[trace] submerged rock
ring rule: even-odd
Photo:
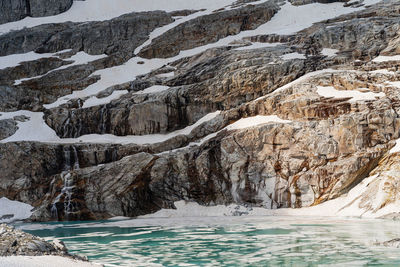
[[[376,243],[376,245],[379,245],[387,247],[400,248],[400,238],[395,238],[397,239],[394,239],[387,241],[379,243]]]

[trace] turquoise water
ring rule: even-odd
[[[95,222],[26,224],[18,226],[32,234],[47,238],[57,238],[65,242],[71,252],[87,256],[90,260],[110,266],[400,266],[400,249],[390,248],[375,245],[375,241],[386,241],[400,236],[400,222],[377,220],[336,219],[280,217],[205,217],[173,219],[165,218],[143,219],[124,221],[111,221]]]

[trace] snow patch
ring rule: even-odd
[[[44,24],[52,23],[75,22],[101,21],[108,20],[133,12],[152,11],[161,10],[169,12],[173,11],[186,9],[193,10],[207,9],[213,11],[232,4],[235,0],[200,0],[202,1],[194,0],[138,0],[133,1],[131,0],[88,0],[84,1],[74,1],[72,7],[67,11],[58,15],[46,17],[36,17],[38,18],[27,17],[22,20],[8,23],[0,25],[0,34],[6,33],[12,30],[19,30],[28,27],[32,27]]]
[[[167,73],[162,73],[155,76],[162,78],[167,78],[174,77],[175,73],[173,72],[169,72]]]
[[[282,44],[283,43],[268,43],[254,42],[250,45],[237,48],[233,49],[236,50],[240,51],[247,50],[260,49],[262,48],[275,47]]]
[[[41,54],[34,52],[27,52],[29,53],[19,54],[14,54],[0,57],[0,69],[3,69],[11,67],[15,67],[19,65],[19,64],[23,62],[32,61],[44,58],[56,57],[55,54],[51,53],[45,53]]]
[[[174,203],[177,209],[176,210],[168,209],[161,210],[153,214],[138,217],[140,218],[161,218],[166,217],[170,218],[191,217],[236,216],[238,215],[243,216],[311,216],[334,217],[353,217],[376,218],[395,212],[400,212],[400,203],[393,203],[375,212],[366,210],[359,207],[360,199],[368,188],[368,186],[379,177],[375,175],[366,178],[344,196],[331,200],[325,202],[316,206],[294,209],[290,208],[274,209],[268,209],[260,207],[247,207],[234,204],[226,206],[222,205],[205,207],[193,202],[180,201]],[[384,196],[381,194],[383,189],[379,188],[376,197],[372,199],[371,205],[375,207],[379,207],[381,202],[384,201]],[[380,188],[385,183],[383,179],[380,183]],[[234,212],[235,210],[240,212]]]
[[[381,92],[380,93],[366,92],[362,92],[355,90],[336,90],[334,87],[330,86],[317,86],[317,93],[321,96],[328,98],[351,98],[349,102],[364,101],[368,101],[375,100],[380,97],[386,97],[385,93]]]
[[[283,120],[279,118],[279,117],[275,115],[271,115],[267,116],[258,115],[256,116],[245,118],[243,118],[230,125],[225,128],[228,130],[238,130],[257,126],[259,125],[273,122],[274,123],[288,123],[292,122],[288,120]]]
[[[388,84],[395,87],[399,87],[400,89],[400,81],[395,81],[397,82],[388,82]]]
[[[293,52],[295,53],[290,53],[282,55],[281,58],[284,60],[301,59],[306,59],[305,55],[297,53],[298,52]]]
[[[73,66],[86,64],[92,61],[107,57],[108,56],[104,54],[102,55],[90,55],[82,51],[76,54],[70,58],[64,59],[67,61],[73,61],[73,63],[66,65],[64,65],[58,68],[52,70],[42,75],[41,75],[34,77],[26,78],[18,80],[15,81],[15,85],[19,85],[20,84],[24,81],[34,79],[40,78],[52,72],[68,68]],[[35,53],[33,52],[32,52],[30,53]]]
[[[233,204],[227,206],[223,205],[211,206],[202,206],[197,203],[193,202],[188,202],[183,200],[181,201],[174,202],[176,209],[163,209],[151,214],[146,215],[137,217],[140,219],[153,218],[166,218],[189,217],[204,217],[227,216],[234,216],[234,215],[247,212],[246,208]]]
[[[129,91],[127,90],[115,90],[117,91],[113,91],[112,94],[106,97],[102,98],[98,98],[95,96],[93,96],[86,100],[83,105],[82,108],[87,108],[95,106],[107,104],[116,99],[118,99],[122,96],[129,93]]]
[[[190,143],[187,146],[168,151],[165,151],[158,154],[159,155],[167,154],[173,152],[181,151],[194,146],[200,146],[215,137],[221,132],[225,130],[239,130],[257,126],[268,123],[289,123],[292,121],[284,120],[280,119],[278,116],[274,115],[266,116],[259,115],[255,116],[241,119],[232,124],[231,124],[216,132],[210,134],[200,139]]]
[[[58,140],[59,138],[56,134],[54,130],[52,129],[45,123],[43,118],[44,114],[41,112],[35,112],[20,110],[22,111],[10,112],[0,112],[0,120],[8,119],[12,119],[16,116],[25,116],[30,119],[26,121],[18,121],[17,123],[18,129],[15,134],[7,138],[0,141],[0,143],[14,142],[21,141],[41,141]]]
[[[65,103],[70,99],[90,97],[114,85],[132,81],[139,75],[144,75],[171,62],[198,54],[208,49],[229,45],[233,41],[252,36],[266,34],[292,34],[311,26],[313,23],[356,11],[364,8],[345,8],[342,3],[321,4],[317,3],[300,6],[294,6],[287,2],[272,18],[271,20],[260,26],[256,30],[243,31],[236,35],[229,36],[221,39],[219,41],[191,49],[182,51],[175,57],[164,59],[145,59],[138,57],[134,57],[122,65],[97,71],[91,75],[101,75],[100,80],[81,91],[74,91],[72,94],[59,98],[55,103],[43,106],[48,109],[56,107]],[[208,14],[217,9],[216,6],[223,7],[234,1],[213,1],[219,4],[213,3],[206,4],[211,0],[197,1],[193,0],[183,4],[177,8],[181,9],[189,3],[193,3],[202,2],[207,10],[195,13],[185,18],[164,26],[153,31],[147,41],[135,50],[136,54],[147,44],[170,29],[182,23],[187,20],[195,18],[202,15]],[[164,4],[160,1],[160,9]],[[299,53],[295,58],[302,57]],[[174,6],[174,2],[171,2],[171,6]],[[257,4],[267,1],[261,1]]]
[[[34,208],[31,205],[16,201],[12,201],[4,197],[0,199],[0,224],[3,223],[9,223],[18,220],[22,220],[27,219],[31,216],[32,212],[30,211]]]
[[[162,92],[169,89],[171,87],[159,85],[155,85],[153,86],[152,86],[141,91],[136,92],[135,94],[150,94],[155,93]]]
[[[371,71],[368,73],[375,74],[382,74],[393,75],[396,73],[392,71],[390,71],[387,69],[379,69],[377,70]]]
[[[109,134],[100,135],[96,134],[84,135],[77,138],[67,138],[63,139],[57,136],[54,130],[49,127],[44,121],[43,118],[44,114],[42,112],[18,111],[17,112],[1,113],[0,120],[6,119],[10,119],[14,117],[23,115],[29,117],[30,119],[24,122],[18,122],[18,126],[19,128],[15,134],[7,138],[0,141],[0,143],[4,143],[22,141],[34,141],[50,143],[65,143],[65,144],[82,142],[89,143],[101,143],[124,144],[151,144],[165,141],[180,135],[188,135],[198,126],[213,119],[220,114],[220,110],[206,115],[193,124],[183,129],[166,134],[158,134],[135,136],[137,135],[125,136],[117,136]]]
[[[323,48],[321,52],[321,54],[328,57],[332,57],[336,56],[336,54],[340,51],[336,49],[324,48]]]
[[[394,56],[379,56],[373,59],[372,61],[375,62],[379,62],[377,63],[381,62],[396,61],[400,61],[400,55],[396,55]]]
[[[400,139],[397,139],[396,142],[395,146],[388,152],[391,154],[400,152]]]

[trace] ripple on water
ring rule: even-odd
[[[400,236],[400,222],[389,221],[339,220],[300,218],[265,217],[263,218],[240,218],[231,220],[227,223],[222,217],[220,221],[214,221],[209,225],[202,223],[198,225],[172,224],[153,226],[140,226],[137,221],[132,221],[133,225],[129,227],[129,222],[123,221],[124,227],[118,227],[118,222],[72,223],[25,224],[20,227],[33,234],[47,238],[57,238],[64,241],[71,252],[88,256],[90,260],[110,266],[316,266],[367,266],[371,265],[400,266],[400,250],[383,247],[379,247],[372,245],[377,241],[384,241]],[[159,220],[153,218],[155,225]]]

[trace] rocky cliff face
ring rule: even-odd
[[[71,220],[102,219],[114,216],[138,216],[174,206],[174,201],[187,200],[206,205],[237,203],[264,207],[269,209],[310,207],[344,195],[366,178],[376,173],[384,173],[374,183],[378,184],[394,168],[397,157],[389,152],[399,137],[400,125],[399,87],[400,5],[395,0],[369,4],[375,1],[353,3],[292,3],[272,0],[268,1],[242,1],[218,8],[180,12],[158,11],[136,12],[108,20],[82,23],[70,22],[48,24],[0,34],[0,60],[13,57],[15,53],[26,53],[26,59],[21,64],[6,64],[0,70],[0,169],[0,196],[28,203],[36,207],[32,220]],[[368,206],[370,195],[383,191],[381,187],[373,185],[359,208]],[[384,203],[394,203],[397,199],[395,180],[390,180],[393,197]],[[309,11],[320,7],[319,13]]]
[[[28,16],[33,17],[40,17],[56,15],[62,13],[66,11],[72,6],[73,0],[0,0],[0,24],[19,20],[24,18]]]

